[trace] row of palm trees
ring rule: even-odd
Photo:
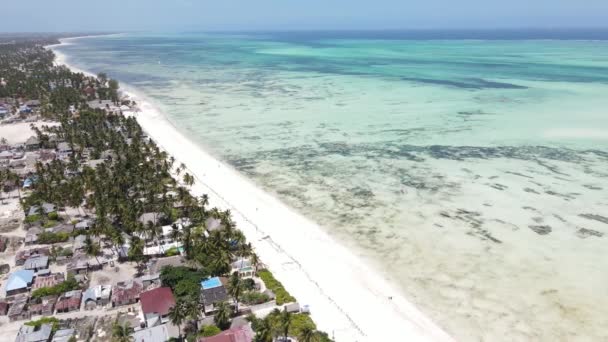
[[[118,82],[110,82],[104,74],[95,79],[71,72],[68,68],[52,66],[53,54],[34,44],[18,49],[0,47],[0,71],[8,80],[10,84],[0,90],[0,96],[21,96],[40,99],[45,110],[59,121],[61,125],[34,129],[43,146],[52,148],[60,141],[68,144],[73,152],[69,156],[45,164],[37,162],[32,190],[22,202],[24,209],[50,202],[57,207],[74,207],[85,215],[94,215],[94,222],[85,239],[85,252],[96,258],[106,247],[118,254],[128,244],[128,258],[141,264],[145,261],[144,248],[146,241],[154,241],[161,235],[161,226],[174,223],[179,218],[188,219],[182,230],[175,229],[171,236],[182,243],[185,257],[212,276],[221,276],[230,274],[232,260],[249,256],[257,269],[258,259],[241,231],[237,230],[229,212],[209,207],[208,196],[194,197],[189,190],[196,180],[182,165],[175,166],[175,160],[148,139],[135,119],[117,115],[107,115],[104,111],[91,109],[86,106],[85,87],[108,88],[117,92]],[[266,342],[273,336],[288,335],[291,319],[288,313],[275,312],[266,319],[252,322],[257,327],[256,341]],[[179,326],[189,320],[198,332],[198,321],[203,311],[198,298],[180,298],[171,312],[171,319]],[[228,328],[233,313],[230,304],[224,302],[216,305],[214,319],[217,327]],[[229,278],[228,291],[233,300],[235,313],[239,311],[239,300],[243,292],[243,283],[237,273]],[[222,229],[207,232],[205,224],[210,217],[220,220]],[[113,330],[119,340],[130,334],[128,327],[116,325]],[[92,159],[105,159],[94,168],[83,164],[86,156]],[[66,111],[71,104],[78,104],[80,109],[79,117],[74,117]],[[153,221],[143,222],[139,219],[145,213],[153,213]],[[182,177],[183,185],[172,174],[172,170]]]

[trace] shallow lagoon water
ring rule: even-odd
[[[600,340],[608,338],[608,271],[607,246],[608,214],[608,41],[450,40],[405,40],[392,36],[360,39],[327,34],[297,36],[265,34],[218,34],[158,35],[125,35],[84,39],[59,48],[72,64],[92,71],[103,71],[137,88],[166,113],[171,121],[189,137],[312,220],[375,265],[430,317],[459,340],[511,341],[516,340]]]

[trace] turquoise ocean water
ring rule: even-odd
[[[104,72],[134,87],[159,107],[184,134],[322,227],[374,265],[428,315],[459,340],[511,341],[516,340],[608,340],[608,163],[608,43],[600,33],[588,37],[596,40],[524,39],[548,37],[489,33],[448,36],[393,32],[245,33],[241,34],[133,34],[82,39],[58,48],[73,65],[94,72]]]

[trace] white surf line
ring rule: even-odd
[[[286,289],[303,304],[310,305],[311,315],[320,330],[326,331],[339,342],[418,341],[453,341],[450,337],[403,297],[393,287],[345,248],[336,242],[317,225],[291,210],[277,199],[259,189],[236,171],[221,163],[183,135],[164,115],[142,96],[132,96],[143,111],[136,116],[138,121],[155,142],[179,162],[184,163],[197,181],[192,190],[199,195],[207,193],[212,204],[222,209],[232,209],[234,220],[255,248],[260,257]],[[66,57],[56,52],[59,63],[66,64]],[[77,71],[92,75],[84,70],[72,68]]]

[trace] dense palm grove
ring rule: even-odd
[[[237,230],[229,212],[209,207],[207,196],[198,198],[191,195],[189,189],[195,179],[146,136],[135,119],[118,114],[107,114],[105,110],[88,108],[87,102],[92,96],[88,89],[95,89],[96,98],[110,100],[120,105],[118,83],[102,74],[95,78],[72,72],[66,67],[53,65],[54,57],[52,52],[43,48],[43,44],[53,43],[54,39],[39,40],[4,43],[0,44],[0,75],[6,81],[0,88],[0,98],[10,99],[16,103],[21,99],[40,99],[42,116],[58,121],[61,125],[33,128],[42,147],[54,148],[58,141],[67,143],[73,153],[45,164],[37,162],[30,193],[22,199],[23,209],[42,208],[44,203],[49,203],[58,208],[74,208],[83,215],[93,218],[91,227],[86,233],[86,253],[97,259],[103,249],[111,249],[124,261],[135,261],[142,269],[147,259],[144,250],[146,241],[155,241],[162,233],[161,227],[173,224],[172,238],[181,243],[188,266],[163,269],[161,276],[164,285],[171,287],[177,298],[177,305],[171,310],[171,320],[179,326],[190,320],[194,328],[184,334],[190,337],[218,333],[213,329],[227,329],[233,314],[239,311],[239,299],[251,294],[247,292],[252,286],[236,274],[230,274],[232,261],[249,256],[257,270],[258,259],[241,231]],[[330,341],[326,334],[316,331],[314,324],[307,315],[294,315],[276,310],[264,319],[248,316],[256,333],[255,341],[262,342],[271,341],[280,336],[299,336],[299,341]],[[215,326],[199,328],[197,323],[202,311],[200,304],[200,280],[213,276],[229,276],[228,292],[235,303],[219,303],[214,317]],[[268,272],[268,282],[276,282],[277,302],[294,300]],[[116,340],[129,340],[128,327],[116,325],[113,332]],[[205,228],[205,223],[210,217],[221,221],[222,229],[208,232]],[[39,215],[27,216],[30,223],[40,219],[44,224],[55,219],[41,211]],[[51,242],[68,238],[61,236],[44,236]],[[95,165],[87,165],[83,160],[100,161]],[[7,173],[2,177],[18,181],[14,176]],[[148,215],[152,220],[142,221],[142,215]],[[175,222],[182,222],[180,229],[175,226]]]

